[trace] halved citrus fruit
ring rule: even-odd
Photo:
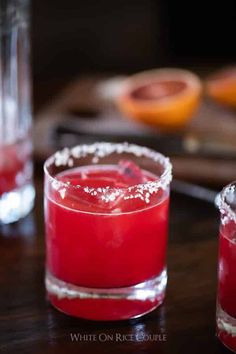
[[[206,94],[211,98],[219,103],[223,104],[230,107],[236,108],[236,67],[227,67],[229,68],[224,68],[212,75],[206,80],[206,84],[205,86],[206,90]]]
[[[139,121],[166,129],[175,129],[183,127],[188,120],[190,120],[200,101],[200,97],[202,89],[201,81],[196,75],[189,71],[180,69],[166,68],[147,71],[131,76],[124,82],[123,89],[117,100],[118,107],[126,116]]]

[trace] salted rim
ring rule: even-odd
[[[135,98],[136,102],[141,104],[150,106],[151,105],[156,105],[157,100],[159,105],[167,101],[177,97],[185,95],[189,89],[196,89],[200,92],[202,87],[201,82],[197,75],[187,70],[175,68],[163,68],[161,69],[156,69],[144,71],[140,73],[131,76],[124,80],[123,85],[123,90],[121,90],[121,93],[118,98],[122,99],[122,97],[130,97],[130,92],[139,82],[143,85],[147,84],[154,81],[154,76],[158,74],[157,80],[161,80],[163,76],[163,81],[176,80],[183,81],[186,83],[186,87],[178,93],[170,96],[164,97],[160,99],[154,100],[152,101],[140,98]]]
[[[228,202],[227,203],[226,198],[229,193],[233,193],[236,192],[236,181],[233,181],[233,182],[229,184],[225,187],[223,189],[220,193],[218,198],[217,205],[221,213],[221,214],[225,215],[225,219],[223,220],[223,224],[224,224],[229,220],[231,220],[235,222],[236,224],[236,213],[232,208]]]
[[[105,202],[111,200],[118,196],[125,191],[131,192],[133,191],[137,192],[131,198],[139,198],[148,201],[150,195],[157,192],[160,188],[166,189],[172,179],[172,165],[169,159],[160,153],[146,147],[130,144],[126,142],[122,143],[116,143],[100,142],[98,143],[80,145],[70,148],[65,148],[55,153],[46,160],[44,164],[44,172],[47,177],[52,183],[54,188],[58,190],[62,187],[67,189],[68,188],[76,189],[81,188],[87,193],[91,193],[92,195],[103,194],[109,194],[108,200],[104,197]],[[96,188],[78,185],[71,185],[67,182],[63,182],[54,177],[49,173],[48,169],[53,163],[57,166],[68,166],[69,169],[74,167],[73,159],[77,159],[85,157],[89,155],[94,155],[92,162],[95,164],[99,162],[99,159],[110,155],[114,153],[120,154],[125,153],[130,153],[138,157],[147,157],[159,163],[163,166],[164,170],[160,177],[156,180],[133,185],[126,187],[96,187]],[[113,195],[108,192],[114,192]]]

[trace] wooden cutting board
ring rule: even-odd
[[[114,140],[114,137],[120,139],[125,136],[128,141],[132,136],[132,141],[143,142],[147,145],[151,145],[157,148],[170,156],[174,166],[174,177],[187,180],[204,183],[222,185],[236,179],[236,112],[223,107],[204,99],[192,120],[177,137],[178,143],[182,146],[175,149],[176,135],[161,134],[158,130],[128,120],[119,113],[112,101],[112,97],[116,94],[119,89],[120,77],[104,78],[96,77],[75,80],[70,84],[55,97],[51,99],[50,103],[40,111],[35,122],[34,131],[35,154],[37,158],[44,159],[57,149],[67,145],[78,144],[85,141],[106,140]]]

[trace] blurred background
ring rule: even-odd
[[[236,28],[236,2],[228,0],[211,6],[211,2],[203,1],[194,2],[186,1],[180,2],[169,0],[123,0],[115,1],[101,0],[97,2],[90,0],[85,1],[71,0],[64,1],[60,0],[32,0],[32,34],[33,56],[33,71],[35,82],[39,81],[45,78],[72,77],[82,73],[101,72],[134,72],[158,66],[183,66],[203,69],[235,61],[236,55],[236,48],[234,44],[234,35]]]
[[[44,136],[46,131],[48,136],[40,142],[36,139],[36,152],[41,150],[52,141],[52,148],[42,153],[42,160],[52,151],[66,145],[72,145],[81,141],[81,136],[86,137],[83,141],[106,140],[117,140],[114,134],[120,129],[127,132],[123,139],[146,144],[176,158],[175,172],[178,177],[188,180],[196,180],[201,182],[223,184],[235,178],[234,160],[236,147],[232,141],[236,141],[236,69],[233,75],[233,95],[220,82],[221,95],[227,101],[230,95],[230,105],[218,104],[222,97],[211,100],[212,93],[205,94],[205,80],[213,73],[236,62],[236,47],[234,43],[234,35],[236,28],[236,2],[227,0],[220,4],[203,1],[198,2],[162,0],[122,0],[116,1],[100,0],[100,2],[71,0],[65,2],[60,0],[40,1],[32,0],[32,62],[34,97],[34,106],[38,121],[43,122],[40,127],[36,127],[36,136]],[[177,144],[173,143],[174,137],[159,131],[157,126],[155,130],[156,137],[165,137],[164,141],[149,139],[154,128],[134,123],[118,127],[121,116],[117,116],[117,109],[110,110],[111,106],[101,106],[91,94],[98,83],[95,78],[99,75],[110,78],[150,69],[163,67],[174,67],[188,69],[199,76],[203,89],[203,99],[199,100],[199,106],[188,124],[178,133],[181,137]],[[96,137],[88,125],[84,124],[84,120],[99,115],[107,118],[104,127],[113,124],[113,137],[103,136],[102,125],[99,125],[101,134]],[[147,138],[143,142],[135,138],[137,132]],[[83,82],[84,77],[95,81],[94,85]],[[225,158],[231,159],[227,165],[222,163]],[[54,123],[48,123],[54,116]],[[115,115],[117,120],[110,121]],[[166,149],[171,143],[173,148]],[[218,163],[213,165],[215,157]],[[88,139],[90,132],[93,136]]]

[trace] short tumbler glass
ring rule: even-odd
[[[167,282],[166,261],[166,253],[168,226],[169,186],[172,177],[169,159],[151,149],[125,143],[96,143],[89,145],[80,145],[70,149],[66,148],[56,153],[45,162],[45,216],[46,238],[46,289],[51,304],[64,313],[78,317],[96,320],[119,320],[139,317],[153,310],[163,302]]]
[[[219,240],[219,252],[218,275],[218,285],[217,308],[216,318],[217,326],[217,336],[224,345],[235,352],[236,352],[236,182],[233,182],[224,188],[219,197],[217,203],[219,207],[221,215],[221,220]]]
[[[28,11],[29,4],[27,0],[0,0],[0,224],[4,224],[16,221],[27,214],[33,206],[35,192],[32,182],[32,169],[31,152],[32,148],[31,137],[31,121],[30,88],[29,61],[29,38],[28,34],[29,20]]]

